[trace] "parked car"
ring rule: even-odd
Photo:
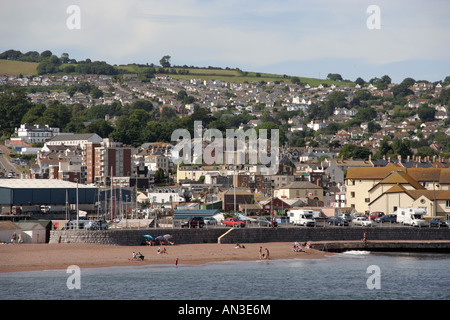
[[[384,216],[384,213],[382,212],[372,212],[369,217],[371,220],[375,220],[377,218]]]
[[[245,222],[242,221],[236,218],[227,218],[223,220],[222,219],[222,224],[226,226],[233,227],[245,227]]]
[[[445,221],[442,220],[438,218],[431,218],[428,222],[430,227],[448,227],[448,226]]]
[[[266,226],[270,227],[272,226],[276,227],[278,226],[278,222],[267,217],[259,217],[256,219],[256,223],[260,226]]]
[[[383,223],[387,222],[392,223],[396,223],[397,221],[397,215],[393,214],[387,214],[389,215],[384,215],[375,219],[375,222],[379,223]]]
[[[354,225],[367,226],[373,226],[373,221],[369,219],[365,216],[361,216],[363,217],[357,217],[352,220],[352,224]]]
[[[338,216],[333,216],[328,218],[328,224],[330,225],[347,226],[349,225],[348,221]]]
[[[93,220],[86,224],[85,222],[84,227],[84,229],[91,230],[107,230],[108,228],[108,223],[104,220]]]
[[[193,216],[181,222],[181,227],[196,228],[194,227],[202,228],[205,224],[203,217],[197,217]]]
[[[204,220],[205,224],[210,225],[215,225],[217,224],[217,220],[215,218],[211,217],[205,217]]]

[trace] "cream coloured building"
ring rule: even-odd
[[[281,199],[286,199],[305,198],[315,199],[323,202],[323,188],[314,184],[310,182],[304,181],[297,181],[281,187],[278,189],[274,190],[274,197],[277,197]]]
[[[433,216],[435,215],[442,216],[450,212],[450,168],[407,168],[394,164],[390,164],[385,167],[363,168],[349,168],[345,179],[346,185],[346,206],[353,207],[357,212],[367,213],[377,211],[381,211],[385,213],[391,213],[395,211],[397,207],[420,207],[427,208],[427,216]]]

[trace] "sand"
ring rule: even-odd
[[[131,266],[159,264],[175,265],[178,258],[178,265],[187,264],[202,264],[210,262],[237,261],[244,261],[259,260],[259,248],[262,247],[264,253],[266,248],[269,250],[269,259],[293,259],[297,258],[312,259],[323,258],[332,254],[307,248],[304,252],[292,252],[293,243],[277,242],[275,243],[244,243],[245,248],[235,248],[235,244],[185,244],[169,246],[119,246],[92,244],[7,244],[0,245],[0,272],[10,272],[59,269],[65,269],[73,264],[81,268],[88,268],[118,266]],[[133,252],[140,252],[145,256],[144,261],[131,260]],[[158,248],[166,248],[168,254],[157,254]]]

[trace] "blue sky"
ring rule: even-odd
[[[316,0],[306,1],[224,0],[220,1],[192,0],[179,1],[129,0],[101,0],[19,1],[3,0],[0,15],[0,53],[11,48],[25,52],[33,50],[41,52],[48,49],[58,56],[65,52],[77,60],[87,59],[106,61],[111,64],[144,63],[158,63],[163,55],[170,54],[172,64],[181,65],[237,67],[243,70],[284,74],[318,78],[325,78],[328,73],[340,73],[344,79],[354,80],[359,76],[366,80],[387,74],[397,83],[409,76],[417,80],[441,81],[450,74],[450,2],[446,0],[416,1]],[[80,29],[71,30],[67,28],[66,21],[70,15],[66,12],[68,5],[77,5],[80,9]],[[366,11],[371,4],[380,7],[380,29],[369,29],[365,23],[372,15]]]

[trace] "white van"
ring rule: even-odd
[[[295,225],[311,226],[315,226],[316,225],[316,221],[314,217],[314,213],[313,210],[290,210],[289,213],[289,222]]]
[[[396,210],[393,214],[397,214],[397,222],[403,224],[420,227],[427,226],[427,222],[421,217],[426,214],[426,210],[425,209],[417,208],[397,208],[397,212]]]

